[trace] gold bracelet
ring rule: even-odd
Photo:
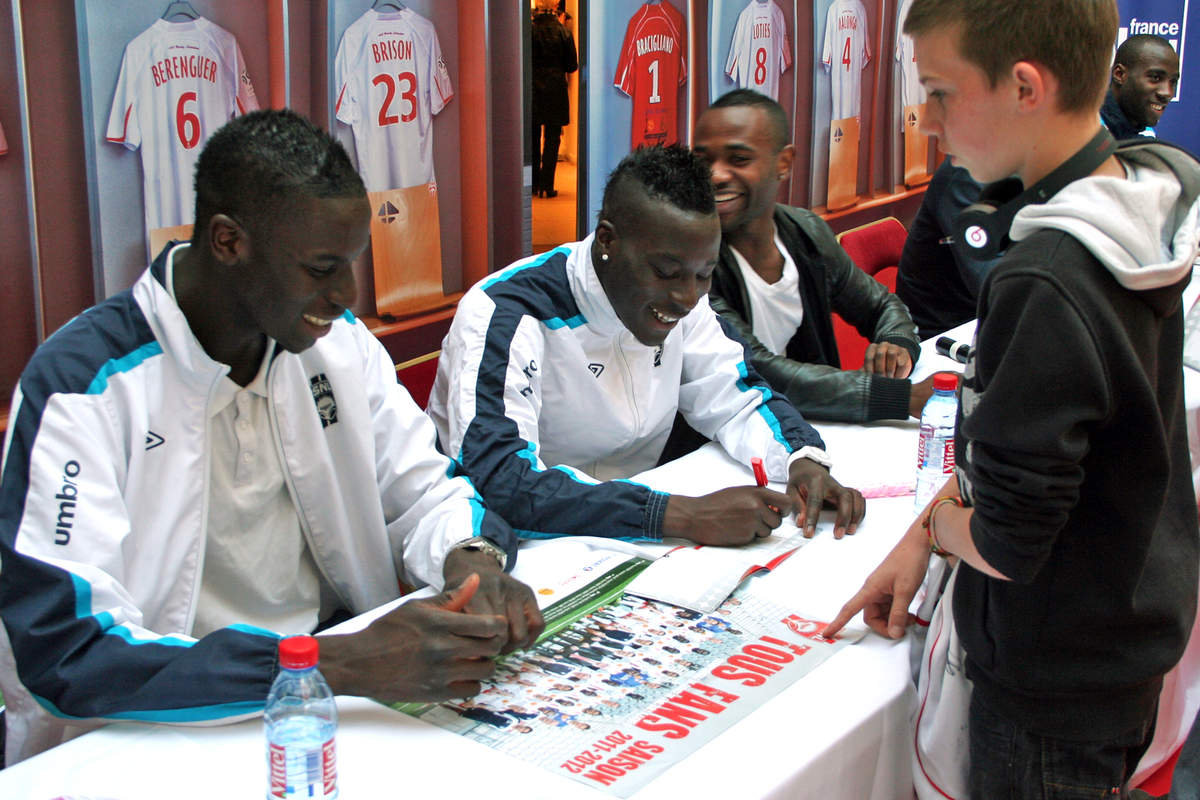
[[[940,546],[934,534],[933,521],[934,514],[939,507],[947,503],[951,503],[961,508],[963,504],[960,498],[949,496],[941,497],[931,505],[922,522],[924,528],[927,536],[931,552],[935,555],[941,557],[946,557],[952,554]]]

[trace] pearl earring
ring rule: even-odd
[[[607,262],[609,259],[609,255],[606,253],[602,253],[601,256],[601,260]]]

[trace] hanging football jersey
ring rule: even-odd
[[[792,61],[783,12],[774,0],[751,0],[738,17],[725,68],[726,74],[738,87],[753,89],[776,100],[779,92],[779,76],[791,66]]]
[[[334,65],[335,105],[337,119],[353,128],[359,170],[369,191],[380,191],[414,186],[434,182],[432,119],[453,98],[454,92],[433,23],[407,8],[396,12],[367,11],[346,29],[339,44]]]
[[[831,77],[832,106],[831,119],[835,120],[859,116],[862,90],[861,74],[871,57],[867,13],[860,0],[836,0],[829,8],[825,26],[822,62]]]
[[[141,152],[147,231],[193,223],[194,219],[193,173],[199,153],[211,134],[233,117],[259,108],[240,47],[232,34],[203,17],[179,23],[160,19],[126,45],[106,132],[107,140]]]
[[[668,2],[643,4],[628,22],[613,83],[616,88],[632,98],[631,149],[642,145],[670,144],[678,142],[678,88],[687,80],[686,28],[682,13]]]

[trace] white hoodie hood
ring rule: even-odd
[[[1123,146],[1116,154],[1127,170],[1128,178],[1093,176],[1074,181],[1045,203],[1026,206],[1016,214],[1009,235],[1016,242],[1043,228],[1061,230],[1073,236],[1107,267],[1122,286],[1132,290],[1148,290],[1172,285],[1183,279],[1190,271],[1200,249],[1200,164],[1184,151],[1154,141]]]

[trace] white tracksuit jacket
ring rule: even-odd
[[[463,297],[445,340],[429,407],[445,450],[460,462],[489,505],[526,538],[582,534],[637,540],[661,540],[667,495],[623,479],[656,465],[679,410],[696,430],[720,441],[732,456],[747,465],[753,456],[762,457],[771,480],[787,481],[789,463],[803,446],[823,447],[820,436],[782,396],[774,394],[749,365],[745,345],[710,308],[706,297],[676,325],[660,348],[643,345],[621,324],[590,262],[592,237],[519,262],[477,284]]]
[[[261,711],[276,668],[277,634],[238,625],[195,639],[190,636],[204,562],[208,497],[208,401],[227,368],[205,354],[167,290],[165,251],[132,288],[79,315],[38,349],[14,394],[0,485],[0,682],[7,706],[8,764],[58,743],[75,728],[120,719],[190,723],[225,723]],[[513,554],[517,540],[505,522],[483,508],[468,479],[453,476],[455,464],[436,451],[434,427],[396,380],[393,363],[366,327],[348,315],[301,355],[281,353],[273,360],[268,377],[271,429],[304,535],[320,572],[350,612],[363,612],[399,596],[398,579],[440,586],[444,557],[454,542],[484,534]]]

